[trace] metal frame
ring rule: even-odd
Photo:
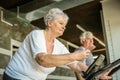
[[[5,48],[0,48],[0,54],[2,54],[7,55],[11,57],[11,55],[10,50],[4,49]],[[4,74],[3,73],[5,69],[1,68],[0,69],[0,74]]]

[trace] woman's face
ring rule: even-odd
[[[51,29],[51,32],[58,37],[59,36],[63,35],[65,28],[66,30],[66,25],[67,23],[64,17],[60,17],[54,20],[49,22],[48,25],[49,29]]]

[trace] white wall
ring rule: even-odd
[[[103,7],[102,13],[103,11],[104,24],[103,29],[105,33],[105,37],[108,50],[110,62],[112,62],[117,59],[120,58],[120,0],[104,0],[100,3],[102,3],[102,9]],[[119,73],[120,75],[120,71],[118,71],[118,73],[113,76],[113,80],[119,80],[120,78]]]

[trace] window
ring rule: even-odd
[[[13,56],[19,47],[21,43],[22,42],[17,41],[13,39],[11,39],[11,58]]]

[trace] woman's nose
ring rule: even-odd
[[[61,28],[65,30],[67,28],[65,26],[61,26],[63,27]]]

